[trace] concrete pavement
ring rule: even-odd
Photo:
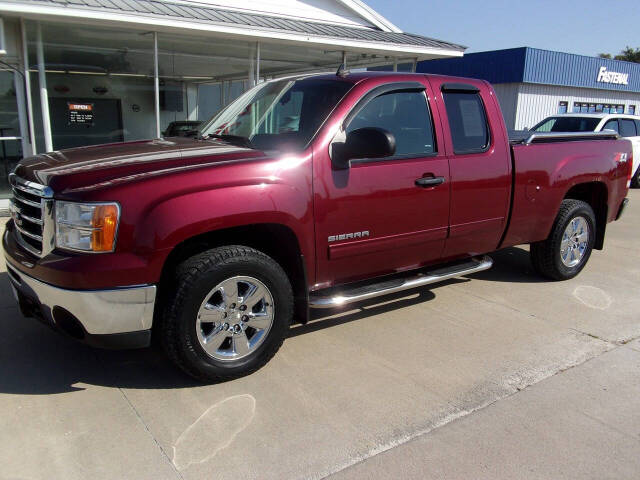
[[[640,416],[638,412],[640,393],[640,344],[636,342],[635,349],[633,345],[620,346],[579,366],[560,373],[478,411],[395,448],[367,459],[330,477],[334,480],[385,478],[424,479],[584,479],[635,479],[640,471]]]
[[[115,352],[94,350],[62,337],[30,319],[22,319],[14,304],[1,260],[0,270],[0,478],[219,478],[321,478],[335,474],[339,477],[418,478],[635,478],[640,456],[637,389],[639,344],[630,340],[640,336],[640,239],[640,191],[634,190],[625,218],[609,226],[604,252],[595,252],[583,274],[568,282],[544,282],[532,272],[525,248],[512,248],[494,254],[495,268],[466,278],[380,300],[294,328],[276,358],[254,375],[224,384],[201,386],[187,379],[154,351]],[[595,468],[599,457],[609,470]]]

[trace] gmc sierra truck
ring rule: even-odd
[[[626,204],[632,164],[632,145],[614,132],[532,134],[522,140],[509,140],[495,93],[486,81],[420,74],[339,72],[335,75],[313,75],[273,80],[254,87],[199,127],[197,136],[166,138],[55,151],[22,160],[10,178],[13,189],[12,217],[2,238],[9,278],[22,313],[39,319],[77,339],[101,347],[145,347],[157,339],[171,359],[188,374],[204,381],[231,379],[262,367],[278,351],[292,322],[307,322],[309,309],[335,307],[488,269],[493,263],[486,253],[510,246],[531,243],[531,260],[538,273],[554,281],[572,278],[583,269],[594,249],[602,249],[607,223],[619,218]]]

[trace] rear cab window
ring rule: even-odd
[[[612,130],[620,134],[619,130],[618,121],[617,119],[612,119],[608,121],[607,121],[603,127],[602,130]]]
[[[443,96],[446,110],[455,154],[462,154],[479,153],[487,151],[490,145],[490,132],[485,107],[478,90],[474,88],[458,91],[444,87]]]
[[[618,120],[619,124],[619,132],[622,137],[633,137],[639,135],[636,131],[636,126],[634,120],[622,118]]]
[[[601,121],[599,118],[568,116],[564,116],[560,117],[552,117],[544,120],[531,128],[531,131],[540,132],[593,132]]]

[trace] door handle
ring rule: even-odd
[[[441,176],[437,177],[422,177],[415,180],[415,185],[419,187],[425,188],[438,186],[445,182],[445,178]]]

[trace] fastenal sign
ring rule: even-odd
[[[605,66],[601,66],[598,73],[597,82],[608,83],[615,84],[628,85],[629,75],[628,73],[623,73],[608,71]]]

